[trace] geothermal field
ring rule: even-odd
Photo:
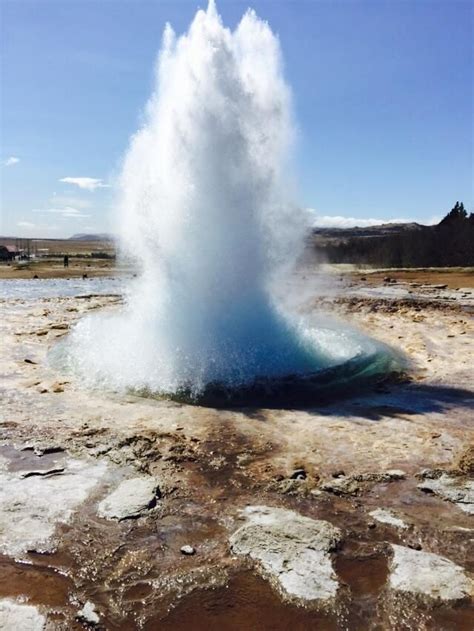
[[[474,440],[472,376],[474,289],[472,270],[379,271],[318,263],[307,254],[308,216],[295,201],[290,158],[295,134],[290,90],[283,73],[280,43],[268,24],[248,10],[234,31],[225,27],[213,3],[198,12],[186,34],[178,36],[167,26],[157,66],[156,82],[141,126],[133,136],[120,173],[116,214],[117,266],[109,261],[83,274],[54,267],[2,267],[1,291],[0,554],[0,629],[24,631],[107,630],[273,630],[466,630],[474,628]]]

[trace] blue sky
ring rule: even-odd
[[[413,219],[428,222],[448,211],[457,199],[473,210],[473,3],[469,0],[279,0],[220,0],[217,7],[227,25],[233,28],[249,5],[279,34],[284,56],[286,77],[293,90],[299,134],[296,156],[300,203],[313,209],[331,223],[362,223],[368,219]],[[122,0],[1,0],[2,103],[1,130],[1,234],[62,237],[78,232],[111,231],[111,212],[114,202],[113,182],[131,134],[137,129],[141,112],[151,90],[153,67],[166,20],[179,32],[185,31],[201,2]]]

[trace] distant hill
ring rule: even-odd
[[[81,233],[77,233],[70,237],[69,240],[84,241],[113,241],[114,239],[113,235],[108,233],[91,234]]]
[[[474,266],[474,214],[466,212],[462,203],[456,202],[455,206],[437,226],[426,226],[415,223],[397,224],[386,224],[361,228],[314,228],[311,239],[311,246],[318,259],[331,263],[360,264],[379,267],[413,267]]]
[[[336,227],[327,228],[321,227],[317,227],[313,229],[313,233],[328,238],[334,238],[365,237],[377,237],[390,235],[417,230],[421,230],[426,227],[420,224],[414,222],[408,223],[391,223],[362,227],[357,226],[348,228]]]

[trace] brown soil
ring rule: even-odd
[[[441,285],[447,285],[448,289],[470,288],[474,288],[474,270],[471,268],[466,269],[452,268],[414,269],[412,270],[394,268],[394,269],[372,272],[359,272],[350,274],[353,278],[362,283],[367,283],[371,285],[380,285],[385,277],[389,277],[399,282]]]
[[[85,273],[89,278],[94,277],[109,276],[117,273],[114,260],[104,260],[77,258],[70,258],[68,268],[64,268],[63,261],[59,259],[38,260],[27,262],[13,262],[9,264],[5,263],[0,263],[0,279],[32,279],[36,276],[41,279],[64,278],[75,278],[82,277]]]

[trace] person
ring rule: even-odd
[[[66,255],[64,257],[64,268],[68,268],[69,266],[69,257],[70,256]]]

